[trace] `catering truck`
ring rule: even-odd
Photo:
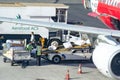
[[[7,17],[19,19],[24,19],[40,21],[51,22],[67,23],[67,13],[69,6],[63,4],[59,4],[45,3],[46,4],[42,3],[0,3],[0,16],[5,17]],[[49,46],[51,44],[62,44],[60,43],[64,40],[63,39],[61,34],[64,32],[60,30],[55,30],[46,28],[41,26],[41,27],[27,25],[4,22],[0,22],[0,49],[2,49],[2,43],[5,43],[6,40],[11,39],[27,39],[27,43],[29,42],[30,38],[31,31],[32,32],[34,32],[36,41],[38,41],[41,37],[45,39],[45,47]]]

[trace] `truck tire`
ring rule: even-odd
[[[22,61],[21,66],[21,68],[24,68],[28,65],[29,61]]]
[[[92,64],[93,62],[92,56],[91,55],[89,62],[90,61]]]
[[[14,66],[14,61],[12,59],[11,64],[11,66]]]
[[[7,62],[7,58],[3,58],[3,62],[6,63]]]
[[[61,62],[61,57],[57,55],[52,58],[52,62],[55,64],[57,64]]]
[[[55,45],[53,46],[57,47],[63,43],[58,39],[51,39],[49,42],[48,46]]]

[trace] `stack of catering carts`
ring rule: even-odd
[[[3,44],[3,51],[2,56],[3,54],[3,60],[4,62],[8,62],[8,60],[11,64],[11,66],[12,66],[16,64],[21,64],[22,66],[23,67],[24,67],[28,65],[30,60],[31,60],[30,53],[30,52],[25,49],[25,44],[26,44],[25,40],[7,40],[6,43]]]

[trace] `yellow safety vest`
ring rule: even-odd
[[[33,48],[32,44],[29,44],[26,46],[27,50],[31,51]]]
[[[41,55],[42,52],[41,47],[42,46],[37,46],[37,56]]]

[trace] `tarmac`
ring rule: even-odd
[[[25,68],[21,68],[21,65],[11,66],[9,62],[8,63],[4,63],[2,59],[4,58],[0,55],[0,80],[65,80],[66,75],[67,71],[68,70],[69,70],[70,78],[70,80],[113,80],[101,74],[95,66],[94,64],[87,61],[63,61],[62,63],[58,64],[54,64],[45,60],[42,60],[42,65],[40,66],[36,66],[34,58],[30,63],[30,65]],[[42,2],[59,3],[65,3],[65,4],[70,6],[70,8],[68,14],[68,21],[75,21],[83,22],[83,25],[90,26],[100,27],[103,28],[107,28],[104,24],[99,21],[98,19],[87,16],[87,13],[91,11],[89,9],[88,11],[83,8],[83,6],[79,0],[1,0],[0,2],[10,2],[8,1],[15,2]],[[78,70],[79,64],[82,64],[82,74],[77,74]],[[67,1],[69,2],[66,2]]]
[[[36,60],[34,59],[31,60],[29,64],[29,65],[24,68],[22,68],[22,66],[17,64],[13,66],[11,66],[10,61],[6,61],[8,62],[6,63],[3,62],[3,57],[4,56],[0,55],[0,80],[67,80],[65,79],[67,72],[67,70],[69,70],[70,80],[113,80],[101,74],[96,68],[93,63],[92,63],[88,61],[78,60],[80,61],[63,61],[59,64],[54,64],[50,62],[43,59],[42,60],[41,66],[37,66],[36,64]],[[82,73],[78,74],[78,72],[79,68],[80,70],[79,65],[82,64],[81,69]]]
[[[61,3],[60,4],[62,3],[68,5],[69,5],[68,16],[68,22],[82,22],[83,24],[83,25],[91,27],[108,28],[105,26],[107,25],[104,25],[101,21],[96,18],[94,18],[90,16],[86,15],[90,12],[91,12],[91,10],[87,10],[83,7],[82,0],[0,0],[0,2],[28,2],[33,3],[31,2],[37,3],[35,2],[46,3],[57,3],[55,4],[59,3],[57,4]]]

